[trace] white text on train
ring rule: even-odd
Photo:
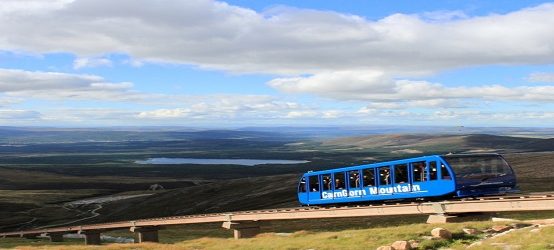
[[[369,191],[371,195],[384,194],[403,193],[410,192],[414,192],[421,191],[420,186],[418,185],[414,185],[408,184],[406,185],[399,185],[392,187],[386,187],[382,188],[372,187],[369,190]]]
[[[367,193],[366,190],[349,190],[351,191],[344,190],[340,190],[342,191],[328,192],[322,192],[322,198],[325,199],[335,198],[350,197],[357,197],[368,194]]]
[[[399,185],[392,187],[376,188],[378,187],[370,187],[369,190],[370,195],[388,194],[401,193],[412,192],[416,192],[421,191],[420,185],[405,184],[407,185]],[[367,195],[365,188],[360,190],[349,190],[351,191],[344,190],[332,192],[322,192],[322,198],[325,199],[335,198],[350,197],[358,197],[363,195]]]

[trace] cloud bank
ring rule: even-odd
[[[0,49],[29,51],[38,53],[59,52],[70,52],[82,57],[96,56],[108,53],[126,53],[134,58],[142,60],[189,64],[235,72],[256,72],[298,74],[359,69],[381,70],[398,75],[420,74],[444,69],[474,65],[497,64],[541,64],[554,62],[554,31],[554,4],[546,4],[509,13],[474,17],[447,13],[415,15],[396,14],[374,21],[358,16],[328,11],[283,8],[259,12],[216,1],[204,0],[166,0],[161,2],[145,0],[91,0],[65,1],[9,1],[0,7],[0,31],[3,35],[0,39]]]
[[[468,83],[457,87],[424,80],[418,80],[445,70],[486,65],[545,65],[554,63],[554,4],[544,4],[504,14],[493,14],[472,17],[458,11],[415,14],[395,14],[376,20],[343,13],[283,7],[260,12],[212,0],[77,0],[5,0],[0,7],[0,51],[19,51],[40,54],[67,52],[77,57],[71,66],[76,70],[105,66],[118,67],[117,63],[108,59],[110,54],[122,54],[130,57],[126,64],[139,67],[146,63],[169,63],[242,74],[265,73],[275,77],[266,84],[284,93],[310,94],[341,101],[336,108],[327,108],[268,96],[228,95],[191,96],[138,92],[130,82],[112,82],[101,76],[93,75],[10,69],[0,69],[0,120],[18,119],[61,120],[83,122],[83,117],[105,121],[161,121],[187,122],[195,120],[214,121],[223,119],[245,121],[351,119],[370,122],[421,117],[428,121],[458,119],[485,121],[492,117],[501,121],[516,121],[521,117],[542,121],[553,121],[552,112],[545,111],[554,101],[553,73],[546,72],[533,73],[525,79],[533,84],[520,85]],[[134,108],[88,108],[84,109],[58,108],[36,111],[15,107],[24,100],[63,101],[70,100],[108,102],[119,102]],[[535,112],[515,111],[496,112],[470,109],[473,101],[510,102],[519,104],[547,105]],[[357,104],[345,108],[342,104],[353,101]],[[418,114],[414,109],[432,109]]]
[[[312,93],[331,98],[346,100],[356,100],[382,102],[403,101],[419,101],[420,106],[427,104],[441,104],[441,100],[450,99],[472,99],[514,101],[547,102],[554,102],[554,86],[550,85],[542,86],[528,86],[508,87],[500,85],[486,85],[470,87],[465,86],[453,87],[448,87],[438,83],[433,83],[426,81],[400,80],[394,80],[379,72],[357,71],[339,71],[341,72],[321,73],[310,76],[277,78],[268,82],[269,85],[286,93]]]

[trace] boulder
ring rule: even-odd
[[[390,246],[395,250],[408,250],[412,249],[410,243],[407,241],[396,241]]]
[[[490,234],[496,232],[492,229],[487,229],[483,230],[483,233]]]
[[[499,233],[507,231],[513,228],[511,226],[503,225],[496,225],[491,228],[495,233]]]
[[[471,228],[463,228],[462,230],[465,234],[470,235],[475,235],[479,234],[479,231],[477,229]]]
[[[377,250],[395,250],[390,246],[381,246],[376,249]]]
[[[419,242],[416,240],[411,240],[407,242],[411,243],[410,244],[410,247],[413,249],[417,249],[419,246]]]
[[[431,235],[435,238],[444,239],[452,239],[452,236],[451,232],[446,229],[442,228],[436,228],[431,231]]]

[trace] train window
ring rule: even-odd
[[[438,170],[437,169],[437,165],[436,161],[432,161],[430,162],[429,163],[429,168],[430,176],[430,180],[437,180],[437,174]]]
[[[378,167],[379,177],[379,185],[387,185],[391,184],[390,178],[390,167],[380,167],[379,169]]]
[[[319,190],[319,183],[318,176],[310,176],[309,179],[310,192],[318,192]]]
[[[425,168],[426,164],[425,161],[420,161],[422,162],[415,162],[411,164],[412,166],[413,183],[414,182],[419,182],[426,181],[426,173]]]
[[[453,178],[450,177],[450,175],[445,165],[441,163],[441,179],[445,180],[449,180]]]
[[[408,177],[408,168],[407,164],[400,164],[394,166],[394,179],[395,183],[407,183],[409,182]]]
[[[306,192],[306,181],[305,177],[302,177],[301,181],[300,182],[298,187],[298,191],[302,193]]]
[[[367,187],[370,186],[374,186],[375,184],[375,173],[373,168],[367,168],[369,169],[364,169],[362,170],[363,176],[363,185]]]
[[[335,189],[345,189],[345,176],[344,172],[337,172],[339,173],[334,173],[335,183]]]
[[[326,191],[333,189],[330,187],[332,186],[331,183],[331,175],[329,174],[324,174],[326,175],[322,175],[323,186],[323,190]]]
[[[457,178],[464,179],[485,180],[496,177],[512,174],[514,172],[503,158],[497,155],[479,155],[475,156],[471,156],[446,156],[444,157],[452,169]]]
[[[360,186],[360,175],[358,170],[353,170],[355,171],[350,171],[348,172],[349,178],[349,187],[352,188],[359,188]]]

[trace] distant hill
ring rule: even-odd
[[[73,129],[51,128],[28,128],[6,127],[0,127],[0,145],[37,144],[54,144],[84,142],[114,142],[137,141],[170,141],[187,140],[210,139],[240,139],[247,138],[253,140],[259,140],[270,141],[291,139],[291,136],[279,132],[261,131],[218,130],[183,131],[179,130],[161,130],[157,131],[153,129],[143,130],[132,130],[90,129]]]
[[[510,137],[506,136],[500,136],[480,134],[481,135],[470,135],[466,137],[464,141],[467,147],[481,147],[495,149],[515,149],[523,151],[549,151],[554,150],[554,138],[543,139],[537,138]]]
[[[94,142],[146,141],[174,140],[226,138],[257,138],[265,140],[294,139],[323,139],[347,137],[390,134],[426,134],[430,135],[439,134],[459,135],[472,134],[486,134],[508,136],[536,137],[545,138],[554,136],[554,128],[547,128],[475,127],[453,126],[414,126],[380,125],[378,126],[343,126],[301,127],[253,127],[220,129],[206,128],[172,127],[126,127],[72,128],[42,127],[22,127],[0,126],[0,145],[51,143]]]
[[[376,135],[356,137],[349,137],[322,141],[321,146],[326,147],[330,147],[366,149],[376,149],[385,150],[393,153],[398,152],[407,153],[405,152],[422,153],[445,152],[461,153],[468,152],[525,152],[548,151],[554,149],[554,138],[543,139],[539,138],[516,137],[482,134],[460,135],[431,135],[425,134],[415,135],[394,134],[390,135]]]

